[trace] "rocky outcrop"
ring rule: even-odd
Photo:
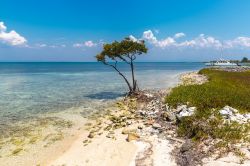
[[[238,110],[229,106],[225,106],[223,109],[219,110],[220,115],[226,120],[231,121],[235,121],[239,123],[248,123],[250,120],[250,113],[244,114],[240,114]]]
[[[179,120],[183,118],[184,117],[191,116],[195,113],[196,109],[196,107],[189,107],[186,105],[182,105],[178,106],[176,110],[177,114],[176,115]]]

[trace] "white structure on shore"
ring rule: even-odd
[[[208,63],[205,63],[206,66],[239,66],[235,63],[233,63],[227,60],[221,59],[215,62],[212,61]]]

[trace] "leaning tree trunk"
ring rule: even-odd
[[[135,79],[134,69],[134,65],[132,60],[131,58],[130,66],[131,66],[132,80],[133,87],[132,88],[134,93],[137,89],[138,89],[136,80]]]
[[[106,65],[111,66],[114,70],[118,72],[118,73],[125,81],[129,89],[129,95],[132,94],[133,94],[133,88],[130,84],[126,77],[117,69],[116,64],[115,66],[107,63],[106,62],[102,62]]]

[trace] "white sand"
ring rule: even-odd
[[[93,138],[91,143],[86,146],[83,146],[83,140],[87,138],[86,133],[79,136],[78,138],[71,146],[68,150],[55,160],[48,164],[52,166],[64,165],[68,165],[89,166],[128,166],[135,155],[137,147],[131,142],[125,141],[126,137],[125,135],[120,134],[121,130],[117,130],[115,134],[116,140],[111,139],[107,138],[105,134]]]
[[[242,165],[246,166],[250,166],[250,159],[249,161],[250,154],[248,150],[247,150],[245,154],[246,160],[242,162],[241,163],[240,158],[231,153],[228,154],[228,155],[218,159],[216,159],[212,157],[204,159],[203,160],[204,166],[226,166],[224,165],[229,166],[242,166]]]
[[[172,155],[171,154],[172,150],[174,150],[174,145],[172,142],[171,144],[169,140],[158,139],[155,139],[153,144],[154,146],[153,150],[154,154],[154,166],[175,166],[177,165]]]
[[[7,166],[22,166],[47,165],[48,162],[54,160],[70,147],[72,143],[73,142],[77,139],[79,135],[85,132],[86,133],[84,129],[84,125],[87,121],[86,119],[82,117],[77,113],[80,110],[77,108],[78,109],[73,109],[69,110],[70,112],[71,113],[63,112],[54,114],[50,114],[47,116],[55,117],[59,117],[64,119],[67,120],[73,121],[74,125],[70,128],[62,129],[63,135],[62,139],[60,139],[56,141],[52,141],[51,144],[46,144],[49,142],[44,140],[47,135],[52,134],[49,125],[48,128],[42,128],[41,133],[39,141],[33,144],[25,144],[22,151],[16,155],[7,154],[7,155],[0,157],[0,165]],[[36,128],[33,129],[36,130]],[[55,132],[54,129],[53,132]]]

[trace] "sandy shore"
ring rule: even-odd
[[[186,142],[181,138],[177,138],[176,127],[172,120],[166,120],[157,118],[158,114],[166,111],[167,107],[162,99],[169,91],[147,92],[140,97],[147,102],[143,102],[135,106],[134,100],[127,102],[119,102],[111,106],[105,111],[94,114],[92,118],[86,119],[79,115],[80,110],[77,108],[69,110],[65,113],[56,114],[57,117],[73,122],[72,127],[58,131],[62,133],[62,138],[51,143],[46,140],[46,134],[51,131],[43,127],[45,137],[33,144],[29,144],[19,153],[15,155],[8,155],[0,157],[0,165],[9,166],[17,165],[20,166],[31,166],[35,165],[46,166],[71,166],[75,165],[80,166],[152,166],[177,166],[175,150],[180,148]],[[209,166],[220,166],[224,165],[237,166],[241,165],[240,158],[228,153],[228,155],[219,159],[210,157],[203,160],[204,165]],[[207,80],[193,72],[186,75],[182,76],[182,81],[188,84],[200,84]],[[250,160],[246,160],[245,165],[250,165]],[[196,78],[190,82],[189,77]],[[49,116],[55,116],[53,114]]]
[[[78,137],[64,153],[46,164],[52,166],[66,165],[103,166],[118,166],[150,165],[161,166],[166,165],[172,166],[176,165],[173,155],[171,154],[174,148],[181,145],[177,140],[177,142],[170,139],[166,139],[158,137],[158,129],[153,129],[151,125],[145,125],[146,121],[134,117],[130,118],[135,113],[130,113],[127,111],[131,109],[124,105],[113,109],[107,116],[99,117],[94,124],[93,122],[89,127],[89,131],[81,133]],[[105,130],[109,125],[113,125],[113,126],[122,124],[124,122],[112,122],[108,119],[115,117],[119,119],[126,117],[126,122],[129,123],[126,127],[118,127],[118,129]],[[131,141],[128,141],[128,137],[130,133],[134,133],[134,130],[139,136],[139,138],[135,138]],[[89,138],[91,131],[95,131],[93,137]]]
[[[83,145],[83,140],[87,138],[87,133],[81,134],[71,145],[67,151],[60,156],[55,160],[47,165],[52,165],[56,166],[61,165],[73,165],[98,166],[102,165],[113,166],[128,166],[133,159],[135,155],[137,148],[134,143],[125,141],[126,137],[125,135],[120,134],[121,130],[117,130],[115,136],[116,136],[116,140],[111,139],[107,138],[104,134],[97,137],[91,139],[92,142],[86,146]]]
[[[0,159],[0,165],[7,166],[11,166],[15,165],[22,166],[47,165],[51,161],[53,161],[60,156],[69,149],[73,142],[77,140],[80,134],[87,133],[84,126],[89,120],[79,115],[79,113],[82,110],[78,108],[73,108],[63,112],[57,113],[53,113],[45,115],[35,123],[33,121],[21,128],[21,130],[28,126],[28,132],[21,131],[20,130],[21,134],[17,136],[13,135],[13,136],[6,139],[10,140],[4,144],[6,144],[2,149]],[[15,149],[20,149],[19,153],[14,154]],[[70,127],[65,127],[65,124],[73,125]],[[14,139],[16,146],[12,146],[13,142]]]

